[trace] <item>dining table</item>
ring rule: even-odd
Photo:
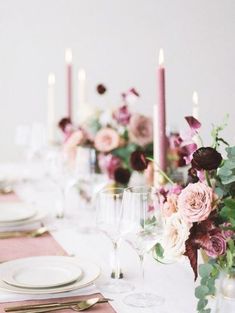
[[[163,264],[155,260],[151,251],[147,254],[144,262],[145,274],[145,286],[146,290],[161,296],[165,300],[161,306],[146,308],[139,308],[126,305],[123,300],[127,293],[108,293],[102,290],[102,282],[111,279],[112,265],[112,245],[110,240],[102,233],[97,230],[95,223],[95,211],[91,204],[84,204],[76,189],[72,190],[67,200],[66,205],[65,217],[60,219],[55,218],[57,196],[52,185],[46,183],[45,174],[39,164],[35,164],[30,168],[28,164],[21,162],[0,164],[0,179],[7,178],[11,181],[21,181],[15,185],[14,192],[0,196],[0,202],[6,202],[15,199],[33,204],[48,210],[49,214],[43,222],[44,226],[48,228],[48,233],[38,237],[29,237],[0,239],[0,263],[19,258],[46,255],[65,255],[82,260],[88,260],[98,265],[101,270],[100,276],[94,283],[87,287],[61,294],[36,295],[13,293],[0,289],[0,312],[4,312],[4,308],[12,305],[34,303],[42,303],[56,299],[61,302],[71,299],[83,299],[93,295],[101,295],[113,299],[109,303],[99,304],[87,312],[120,313],[155,313],[196,313],[197,300],[194,295],[195,284],[193,272],[187,259],[183,258],[176,262]],[[121,241],[119,251],[120,265],[124,280],[131,284],[135,290],[139,290],[142,284],[139,260],[138,255],[125,241]]]

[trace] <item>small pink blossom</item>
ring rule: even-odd
[[[223,236],[227,239],[229,239],[233,237],[234,235],[234,231],[230,229],[225,230],[227,229],[223,230],[222,232]],[[231,223],[227,223],[229,222],[225,223],[221,226],[225,228],[227,227],[227,228],[231,227]]]
[[[128,92],[122,93],[122,97],[125,103],[129,105],[133,105],[138,99],[140,96],[138,92],[137,92],[135,88],[132,88],[127,91]]]
[[[114,149],[115,149],[119,146],[120,142],[120,138],[118,134],[114,129],[107,127],[108,128],[104,128],[98,131],[95,137],[94,144],[96,149],[101,152],[109,152]]]
[[[107,173],[109,177],[109,178],[113,179],[114,177],[114,173],[117,168],[121,166],[121,160],[117,157],[111,154],[106,154],[108,155],[103,154],[99,154],[98,160],[99,166],[102,172]]]
[[[153,138],[153,128],[152,119],[148,117],[138,114],[133,114],[130,120],[129,129],[129,133],[131,141],[141,146],[144,146],[152,142]]]
[[[178,207],[179,211],[184,218],[189,222],[198,222],[206,220],[210,214],[213,209],[214,194],[212,189],[205,184],[200,182],[194,184],[190,184],[186,187],[183,190],[179,196],[178,201]]]
[[[178,184],[174,184],[173,187],[172,185],[169,191],[171,195],[172,194],[179,195],[180,194],[182,190],[182,186]]]
[[[124,126],[128,125],[131,117],[131,114],[128,109],[127,105],[124,105],[122,106],[116,110],[113,114],[113,118],[120,124]]]
[[[83,131],[79,130],[78,130],[74,132],[66,139],[66,140],[63,147],[64,152],[67,156],[68,158],[71,162],[75,160],[76,156],[77,148],[77,146],[83,143],[85,139],[85,137]]]

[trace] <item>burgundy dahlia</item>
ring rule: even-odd
[[[102,84],[98,84],[96,88],[96,89],[98,93],[98,94],[103,95],[106,91],[107,90],[105,86]]]
[[[128,184],[131,174],[129,170],[121,167],[117,168],[114,172],[114,178],[117,183],[124,185]]]
[[[143,151],[139,151],[137,150],[132,153],[130,157],[130,163],[132,168],[137,171],[142,171],[146,169],[148,165],[148,160],[147,160],[144,152]]]
[[[208,147],[201,147],[193,153],[193,158],[191,164],[192,162],[192,167],[197,169],[198,170],[213,170],[218,168],[221,163],[222,159],[222,157],[220,153],[216,150],[214,148]]]
[[[58,125],[60,129],[64,132],[66,132],[66,128],[69,126],[72,126],[72,123],[70,118],[68,117],[64,118],[63,118],[59,121]]]

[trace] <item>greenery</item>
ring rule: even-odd
[[[229,226],[222,227],[224,231],[235,231],[235,147],[226,147],[227,159],[223,161],[222,165],[218,170],[216,178],[216,192],[220,199],[220,203],[218,209],[218,215],[217,220],[219,224],[226,223],[224,224]],[[198,299],[197,309],[199,313],[210,313],[212,309],[207,308],[208,302],[208,296],[215,295],[215,281],[218,277],[220,272],[224,271],[230,274],[234,272],[235,262],[235,248],[234,237],[233,237],[227,241],[227,246],[226,253],[220,256],[216,259],[210,259],[207,263],[200,265],[199,269],[200,281],[200,285],[195,290],[195,295]]]

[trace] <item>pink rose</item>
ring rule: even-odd
[[[227,239],[231,239],[234,235],[234,231],[231,229],[232,227],[231,223],[226,222],[225,224],[224,222],[222,226],[225,228],[229,228],[227,229],[223,229],[222,233],[225,238]]]
[[[114,173],[117,168],[120,167],[121,163],[121,160],[117,157],[111,154],[106,155],[102,154],[99,154],[98,160],[99,166],[102,172],[107,173],[109,177],[109,178],[113,179],[114,177]]]
[[[141,146],[144,146],[152,142],[153,138],[153,128],[152,119],[148,117],[139,114],[135,114],[131,117],[129,126],[130,138],[133,142]]]
[[[203,183],[197,182],[198,183],[190,184],[184,188],[179,196],[178,201],[178,207],[179,211],[184,218],[189,222],[197,222],[206,220],[210,214],[213,209],[213,204],[214,196],[212,188],[209,187]]]
[[[221,232],[216,230],[212,230],[208,241],[207,240],[204,248],[208,256],[213,257],[211,258],[216,258],[220,255],[223,255],[226,251],[226,240],[222,233]]]
[[[164,203],[163,208],[163,212],[164,216],[168,217],[172,215],[173,213],[177,212],[177,204],[178,196],[175,194],[169,194],[167,197],[167,201]]]
[[[114,149],[115,149],[119,146],[120,142],[120,138],[118,134],[114,129],[110,128],[106,127],[108,128],[104,128],[98,131],[95,137],[94,144],[96,149],[101,152],[109,152]]]

